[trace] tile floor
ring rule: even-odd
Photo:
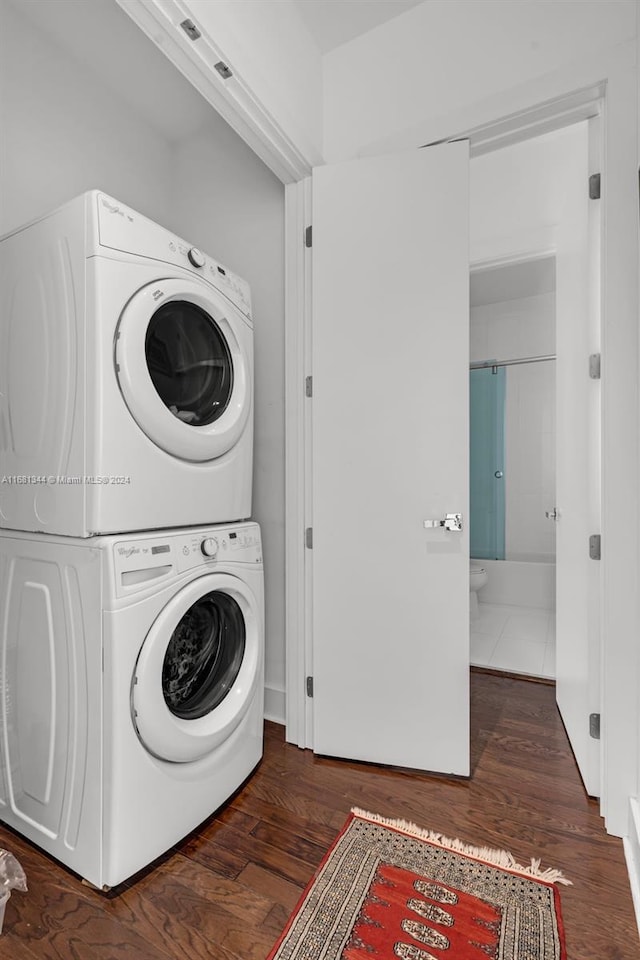
[[[478,617],[470,622],[470,664],[527,675],[554,679],[555,675],[555,613],[545,609],[479,602],[478,607]]]

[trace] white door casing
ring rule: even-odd
[[[638,384],[637,265],[638,261],[636,144],[633,118],[638,115],[634,43],[620,46],[613,56],[594,57],[570,66],[567,70],[496,97],[482,105],[447,118],[450,131],[471,130],[492,117],[498,127],[507,116],[525,139],[528,112],[533,103],[553,115],[569,91],[594,85],[594,102],[604,94],[604,110],[602,118],[603,191],[600,203],[602,228],[601,304],[602,310],[601,453],[602,475],[601,513],[602,553],[600,572],[602,586],[600,707],[602,716],[600,749],[601,779],[600,809],[608,832],[621,837],[629,830],[629,797],[636,792],[639,753],[637,675],[640,654],[637,646],[638,510]],[[422,132],[413,131],[405,142],[401,136],[390,139],[387,149],[415,146],[436,139],[427,124]],[[287,737],[302,744],[304,718],[299,710],[288,720]],[[288,545],[304,535],[288,512]],[[304,456],[295,450],[295,436],[290,436],[289,462],[299,468]],[[310,595],[289,591],[288,604],[311,604]],[[289,330],[300,318],[290,297],[287,310]],[[295,619],[296,631],[288,635],[288,649],[298,641],[300,616]],[[300,417],[288,414],[287,427],[298,424]],[[313,663],[308,655],[302,669],[309,673]],[[303,686],[304,674],[297,673],[296,683]],[[296,196],[294,187],[289,187],[288,199]],[[294,257],[288,247],[289,269]],[[309,371],[299,370],[299,381]]]
[[[591,796],[601,796],[600,771],[600,741],[590,736],[589,714],[600,714],[601,602],[601,561],[589,558],[589,537],[601,531],[600,482],[601,384],[589,374],[589,355],[600,353],[600,200],[588,198],[588,175],[598,170],[599,116],[582,125],[582,142],[565,189],[565,202],[557,231],[556,270],[556,500],[558,515],[556,522],[556,698],[585,788]]]
[[[469,774],[468,391],[468,142],[461,141],[400,155],[370,158],[313,171],[313,398],[312,402],[314,750],[319,753],[463,775]],[[463,532],[424,527],[424,519],[441,520],[449,513],[463,514]]]
[[[600,135],[602,100],[592,105],[592,118],[573,125],[570,139],[564,141],[565,161],[554,173],[561,202],[553,222],[542,228],[540,224],[507,234],[474,237],[473,253],[480,256],[473,266],[487,268],[553,256],[556,263],[556,363],[552,364],[556,383],[555,449],[553,458],[539,460],[538,470],[555,469],[556,498],[545,507],[550,512],[557,503],[556,609],[557,613],[556,650],[557,700],[581,775],[590,795],[599,796],[600,743],[589,736],[589,714],[600,713],[600,634],[601,562],[589,560],[589,535],[600,531],[600,431],[600,382],[589,378],[589,355],[600,350],[600,201],[588,199],[588,176],[591,171],[601,170]],[[539,512],[534,521],[542,526],[554,523]]]

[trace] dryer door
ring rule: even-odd
[[[116,373],[121,391],[130,412],[142,430],[152,441],[171,455],[190,461],[207,461],[223,455],[238,441],[246,424],[251,402],[251,359],[242,341],[246,324],[238,311],[210,286],[196,280],[168,279],[148,284],[134,295],[123,310],[116,333],[115,350]]]
[[[240,722],[251,704],[259,680],[262,657],[261,622],[257,599],[246,583],[233,576],[221,573],[207,575],[191,582],[173,597],[155,620],[141,648],[132,681],[132,701],[133,720],[141,740],[150,753],[161,759],[177,762],[194,761],[207,755],[226,739]]]

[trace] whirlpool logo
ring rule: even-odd
[[[128,558],[136,554],[140,553],[140,548],[134,546],[130,547],[118,547],[118,554],[123,557]]]

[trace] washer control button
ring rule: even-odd
[[[212,558],[216,556],[218,551],[218,541],[214,538],[207,538],[202,541],[201,546],[201,550],[204,556],[207,557]]]
[[[194,247],[188,250],[188,258],[192,265],[198,268],[200,268],[204,266],[206,262],[206,258],[201,251]]]

